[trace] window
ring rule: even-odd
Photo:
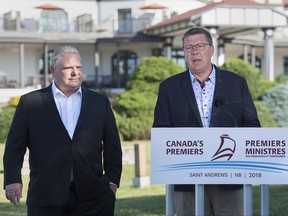
[[[182,49],[173,49],[172,52],[172,58],[175,62],[176,63],[184,68],[188,68],[187,67],[185,59],[184,52]],[[152,51],[152,55],[155,56],[164,56],[164,50],[159,48],[157,49],[153,49]]]
[[[46,10],[42,10],[41,14],[40,25],[42,32],[68,32],[69,28],[68,27],[68,17],[67,13],[63,10],[50,10],[44,9]]]
[[[79,32],[92,32],[93,30],[93,24],[92,15],[90,14],[82,14],[84,15],[77,16],[76,20],[77,30]]]
[[[131,9],[118,9],[118,33],[131,33],[132,31],[132,20]]]
[[[288,75],[288,58],[286,55],[284,58],[284,74],[287,75]]]
[[[261,62],[260,57],[259,59],[256,55],[255,60],[255,67],[259,69],[261,69]],[[251,65],[252,61],[251,55],[249,52],[248,57],[248,61]],[[241,55],[239,58],[243,60],[244,59],[244,55]]]
[[[122,50],[112,56],[112,84],[111,82],[112,87],[123,88],[125,85],[129,77],[129,75],[133,73],[135,68],[138,63],[139,59],[137,54],[131,51],[127,50]]]
[[[35,78],[38,85],[39,83],[41,86],[45,86],[45,76],[44,78],[45,74],[45,55],[43,52],[40,57],[38,63],[39,61],[39,76],[38,74]],[[54,50],[49,50],[48,53],[48,63],[47,61],[48,67],[48,75],[49,73],[48,77],[50,75],[50,71],[49,66],[50,57],[51,57]]]

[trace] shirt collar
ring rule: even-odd
[[[55,97],[60,94],[61,95],[65,96],[66,97],[57,87],[53,81],[52,86],[52,92],[54,97]],[[78,95],[82,96],[82,88],[81,87],[72,95],[76,94],[80,94]]]
[[[208,79],[214,84],[215,84],[216,78],[216,70],[213,64],[212,65],[212,71],[207,79]],[[189,68],[190,79],[191,77],[192,83],[197,82],[198,82],[194,75],[193,74]]]

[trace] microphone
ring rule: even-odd
[[[224,103],[225,103],[225,99],[223,95],[216,95],[214,98],[214,106],[217,108],[221,108]]]
[[[234,123],[234,127],[238,127],[238,126],[237,122],[235,118],[231,112],[230,112],[224,107],[225,103],[226,103],[225,98],[223,95],[219,94],[214,97],[214,105],[218,110],[214,113],[217,114],[220,110],[221,109],[227,114],[228,114],[233,121]]]

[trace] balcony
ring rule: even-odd
[[[149,26],[153,23],[155,23],[154,14],[144,14],[136,18],[122,19],[114,20],[116,19],[108,19],[99,23],[95,20],[93,20],[91,14],[82,14],[78,16],[74,21],[68,23],[68,15],[64,13],[51,16],[46,13],[42,18],[38,20],[31,18],[25,18],[21,19],[20,12],[14,13],[10,11],[4,14],[3,17],[0,17],[0,31],[23,32],[34,32],[41,33],[52,32],[57,33],[66,32],[70,33],[77,32],[85,33],[98,32],[103,32],[112,33],[112,35],[127,34],[132,34],[142,30],[144,28]]]

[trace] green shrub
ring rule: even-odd
[[[288,86],[286,85],[279,85],[267,91],[261,96],[260,101],[267,107],[271,114],[273,119],[277,124],[280,127],[288,127]]]
[[[157,98],[159,83],[166,78],[174,74],[175,74],[185,70],[171,60],[169,60],[163,57],[148,57],[143,59],[141,63],[135,68],[135,72],[130,76],[128,82],[127,82],[125,91],[121,93],[115,98],[115,102],[113,106],[114,113],[116,113],[116,120],[119,131],[124,140],[139,140],[150,139],[150,131],[152,126],[154,115],[154,110]]]
[[[20,96],[14,96],[16,97],[12,97],[8,102],[6,106],[0,109],[0,129],[1,127],[0,134],[0,143],[5,143],[6,141],[9,130],[14,114],[15,111],[20,99]]]
[[[137,140],[148,139],[150,135],[150,129],[152,124],[154,107],[156,102],[155,94],[147,91],[143,92],[135,92],[131,89],[120,94],[117,98],[113,108],[118,116],[117,122],[118,124],[118,128],[122,137],[126,140]]]
[[[275,78],[276,82],[283,84],[287,83],[288,81],[288,75],[286,74],[279,74],[281,75],[277,75]]]
[[[226,70],[236,73],[245,78],[249,87],[250,92],[253,99],[254,100],[258,99],[260,97],[263,92],[263,88],[259,86],[261,86],[262,82],[261,82],[263,78],[259,71],[259,70],[254,67],[249,63],[240,59],[229,59],[225,61],[225,63],[219,68]]]
[[[128,117],[135,117],[139,115],[140,114],[145,114],[145,116],[153,114],[154,109],[156,101],[155,93],[148,91],[139,92],[131,90],[127,90],[129,91],[125,91],[118,96],[114,105],[114,109],[119,113],[125,114]]]
[[[258,113],[258,117],[261,124],[261,127],[278,127],[277,123],[274,121],[269,110],[264,104],[259,101],[256,101],[255,104]]]
[[[13,107],[17,107],[18,104],[21,96],[15,96],[11,98],[8,103],[8,106]]]
[[[279,82],[266,80],[267,79],[263,79],[259,82],[261,83],[259,87],[260,93],[260,97],[268,90],[280,84]]]
[[[130,76],[128,81],[126,85],[126,90],[130,90],[131,89],[139,91],[152,91],[155,93],[157,93],[159,83],[166,78],[176,73],[183,71],[184,69],[177,64],[172,60],[168,60],[167,58],[163,57],[147,57],[142,59],[141,63],[135,68],[135,72]],[[151,88],[152,89],[147,89],[147,87]]]
[[[0,129],[1,127],[0,134],[0,143],[5,143],[7,138],[8,132],[13,118],[15,110],[15,107],[5,107],[0,110]]]
[[[153,120],[153,116],[146,116],[128,117],[124,115],[123,116],[117,115],[121,117],[117,119],[117,123],[122,139],[127,140],[146,140],[150,138],[150,131]]]
[[[280,84],[278,82],[274,82],[264,79],[259,70],[251,65],[251,64],[243,60],[234,58],[236,59],[229,59],[225,61],[225,63],[219,68],[226,70],[239,74],[241,76],[246,79],[251,95],[255,103],[256,108],[258,113],[259,120],[260,122],[262,127],[276,127],[278,126],[276,122],[274,120],[270,111],[265,105],[260,102],[257,101],[266,91]]]

